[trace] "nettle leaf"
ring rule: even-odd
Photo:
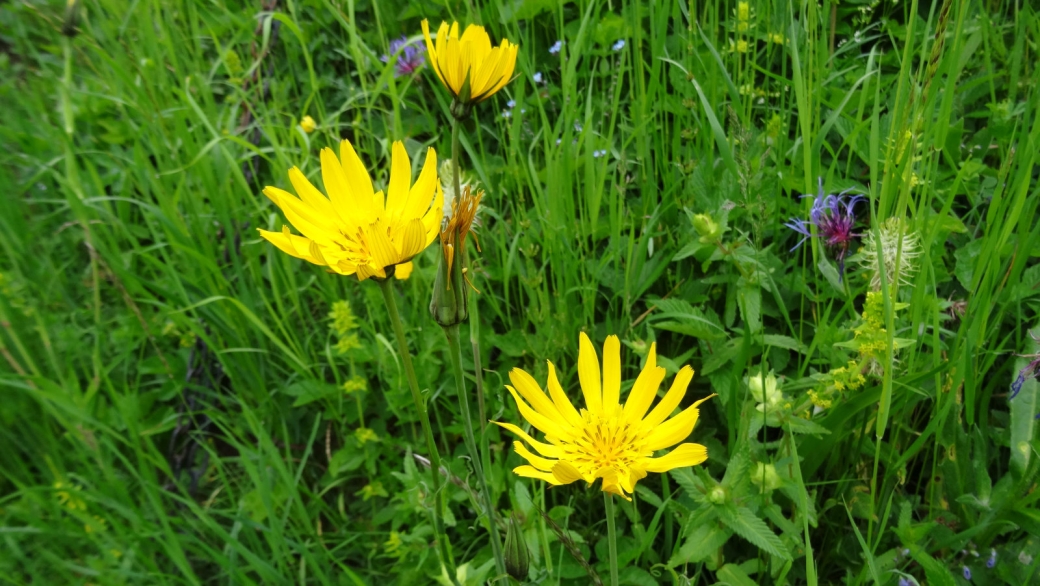
[[[752,579],[742,567],[734,564],[727,564],[718,570],[717,575],[719,581],[734,586],[757,586],[756,582]]]
[[[823,426],[810,420],[795,416],[788,419],[789,428],[792,433],[801,434],[819,435],[830,434],[830,430]]]
[[[738,507],[732,504],[716,507],[719,519],[735,533],[770,554],[788,560],[793,559],[790,553],[780,539],[768,526],[765,522],[758,517],[750,510],[744,507]]]
[[[706,560],[709,556],[726,542],[733,533],[728,530],[713,524],[703,524],[695,528],[680,548],[672,555],[667,564],[670,568],[689,563],[698,563]]]
[[[757,333],[762,331],[763,327],[761,312],[761,288],[757,285],[740,285],[737,290],[738,304],[742,315],[752,333]]]

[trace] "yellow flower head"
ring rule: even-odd
[[[598,478],[602,479],[602,489],[628,499],[638,481],[651,472],[662,473],[675,468],[700,464],[707,459],[707,447],[693,443],[683,443],[665,455],[655,458],[653,453],[684,441],[692,432],[699,415],[698,406],[713,395],[697,401],[674,417],[669,418],[683,398],[694,373],[688,365],[678,372],[668,392],[652,410],[648,410],[665,375],[665,369],[657,365],[655,345],[651,344],[643,370],[637,378],[624,405],[620,404],[621,374],[620,343],[617,336],[608,336],[604,344],[604,358],[601,372],[598,357],[588,337],[583,332],[580,337],[578,375],[586,406],[579,412],[570,402],[558,381],[554,365],[548,362],[548,397],[529,373],[515,368],[508,374],[514,386],[507,386],[524,418],[544,434],[549,443],[539,442],[514,424],[493,422],[518,436],[541,455],[534,454],[522,442],[514,442],[514,450],[530,463],[513,469],[520,476],[542,479],[553,485],[569,484],[579,479],[591,484]]]
[[[308,133],[312,133],[316,128],[316,124],[314,120],[311,116],[307,115],[302,118],[300,122],[300,126],[304,132]]]
[[[507,84],[514,72],[518,46],[503,38],[499,47],[493,47],[484,26],[468,25],[460,38],[458,22],[453,22],[450,26],[443,21],[438,29],[436,43],[431,39],[428,22],[425,18],[421,24],[432,67],[441,81],[457,99],[463,92],[464,86],[469,79],[468,95],[461,96],[462,100],[472,103],[477,103],[488,98]]]
[[[390,176],[386,194],[374,190],[370,175],[348,140],[341,142],[339,159],[329,147],[321,151],[322,179],[329,197],[314,187],[298,168],[289,169],[289,178],[299,197],[269,185],[263,192],[283,211],[288,221],[304,235],[293,235],[285,225],[280,233],[259,230],[261,235],[287,254],[330,269],[342,275],[356,275],[362,281],[370,277],[385,278],[396,269],[410,274],[410,261],[436,239],[443,217],[443,194],[437,175],[436,153],[433,148],[428,149],[424,166],[416,182],[412,186],[410,160],[401,142],[393,142]]]

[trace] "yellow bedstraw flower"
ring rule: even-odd
[[[681,368],[665,396],[647,413],[665,376],[665,368],[657,366],[655,345],[651,344],[644,368],[636,380],[624,405],[619,404],[621,384],[620,342],[617,336],[608,336],[605,342],[602,374],[596,351],[584,332],[579,338],[578,376],[587,407],[578,412],[567,397],[558,381],[554,365],[548,361],[548,398],[534,379],[523,370],[514,369],[508,374],[514,386],[507,386],[524,418],[544,434],[549,443],[539,442],[514,424],[493,422],[518,436],[541,455],[534,454],[521,441],[514,442],[514,450],[530,463],[513,469],[520,476],[541,479],[553,485],[569,484],[579,479],[591,484],[598,478],[602,479],[602,490],[628,499],[637,482],[651,472],[662,473],[675,468],[700,464],[708,458],[706,446],[686,442],[661,457],[652,457],[655,451],[671,447],[685,440],[693,430],[699,415],[698,405],[715,395],[697,401],[674,417],[669,418],[684,396],[694,373],[688,365]]]
[[[393,143],[389,183],[385,198],[383,191],[375,191],[367,170],[349,142],[345,140],[341,143],[339,159],[329,147],[320,151],[322,179],[329,197],[314,187],[298,168],[294,167],[287,173],[299,198],[277,187],[266,186],[264,193],[283,211],[288,221],[304,235],[291,234],[287,225],[279,232],[259,231],[262,236],[287,254],[330,269],[342,275],[356,275],[361,282],[370,277],[385,278],[400,271],[402,279],[411,272],[411,260],[436,239],[443,217],[443,194],[437,175],[436,152],[429,147],[423,168],[415,184],[411,185],[411,166],[408,154],[400,140]]]
[[[498,91],[508,83],[514,72],[518,46],[503,38],[499,47],[492,47],[489,35],[482,26],[468,25],[460,38],[459,25],[456,21],[449,26],[446,22],[442,22],[437,32],[435,44],[431,38],[428,21],[424,19],[421,24],[425,39],[429,60],[437,76],[459,102],[462,109],[458,112],[452,111],[458,119],[466,116],[458,114],[468,114],[468,106],[483,101]]]

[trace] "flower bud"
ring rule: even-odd
[[[312,133],[316,128],[316,124],[314,120],[311,116],[307,115],[301,119],[300,124],[301,129],[306,133]]]
[[[782,399],[782,395],[777,386],[777,379],[772,373],[765,375],[760,373],[749,376],[748,385],[751,393],[756,402],[767,404],[771,406],[777,404]]]
[[[782,482],[777,473],[774,465],[758,462],[752,474],[751,481],[764,492],[770,492],[780,487]]]
[[[462,276],[463,264],[460,248],[452,244],[446,244],[442,242],[442,253],[435,280],[433,293],[429,309],[434,320],[443,327],[448,327],[456,325],[468,319],[468,292]]]
[[[692,221],[694,228],[700,236],[700,242],[707,244],[717,241],[721,233],[720,226],[707,214],[698,214],[694,216]]]
[[[519,524],[513,515],[509,521],[504,554],[507,573],[516,580],[523,581],[527,579],[529,571],[529,552],[527,547]]]
[[[715,504],[723,504],[726,500],[727,495],[725,489],[721,486],[715,486],[708,495],[708,500]]]
[[[65,11],[62,28],[62,34],[73,39],[79,33],[78,26],[81,0],[68,0]]]

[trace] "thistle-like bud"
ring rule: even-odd
[[[522,530],[514,515],[509,519],[509,525],[506,538],[504,555],[507,572],[513,578],[522,582],[527,579],[529,571],[529,552],[523,537]]]
[[[483,192],[473,195],[467,185],[462,191],[461,196],[453,200],[451,217],[447,220],[440,234],[441,256],[430,306],[430,312],[436,322],[443,327],[456,326],[468,318],[468,287],[472,287],[466,279],[467,259],[465,246],[467,237],[470,233]]]
[[[717,241],[721,233],[720,226],[707,214],[698,214],[693,216],[692,222],[695,229],[700,236],[700,242],[707,244]]]

